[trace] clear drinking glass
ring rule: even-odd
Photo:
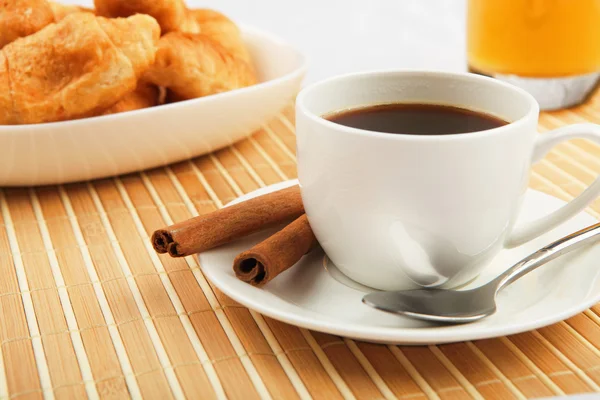
[[[542,109],[552,109],[568,107],[579,103],[585,99],[597,85],[600,72],[600,0],[468,0],[467,29],[467,52],[470,71],[491,76],[508,81],[529,91],[536,97]]]

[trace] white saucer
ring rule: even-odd
[[[487,338],[517,333],[545,326],[575,315],[600,301],[600,270],[597,266],[600,250],[598,246],[561,257],[524,277],[503,291],[498,296],[498,312],[492,316],[471,324],[451,326],[439,326],[381,312],[364,305],[360,300],[368,289],[345,278],[328,261],[321,250],[313,251],[293,267],[262,288],[256,288],[237,279],[232,270],[232,262],[237,254],[249,248],[272,233],[274,230],[265,231],[199,255],[201,267],[205,275],[223,292],[243,305],[275,319],[313,330],[369,341],[402,344],[435,344]],[[586,214],[580,214],[553,231],[516,249],[506,250],[499,254],[482,274],[465,287],[480,286],[528,254],[561,237],[597,222],[594,218]],[[533,190],[528,190],[521,215],[524,222],[544,215],[564,204],[561,200]],[[234,200],[238,202],[297,183],[289,181],[266,187]]]

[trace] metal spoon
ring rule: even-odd
[[[517,263],[495,279],[480,287],[464,291],[441,289],[420,289],[390,292],[376,292],[365,295],[362,300],[366,304],[377,309],[406,316],[417,319],[448,323],[464,323],[476,321],[492,314],[496,311],[495,297],[497,293],[523,276],[544,264],[562,255],[600,240],[600,222],[562,238],[528,256]]]

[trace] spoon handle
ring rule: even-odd
[[[562,255],[600,240],[600,222],[564,237],[546,246],[532,254],[524,258],[494,280],[498,292],[499,291],[511,284],[526,274],[532,271],[542,265]]]

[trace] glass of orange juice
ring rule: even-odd
[[[467,52],[470,71],[491,76],[508,81],[529,91],[536,97],[542,109],[552,109],[568,107],[580,103],[597,85],[600,74],[600,0],[468,0],[467,29]]]

